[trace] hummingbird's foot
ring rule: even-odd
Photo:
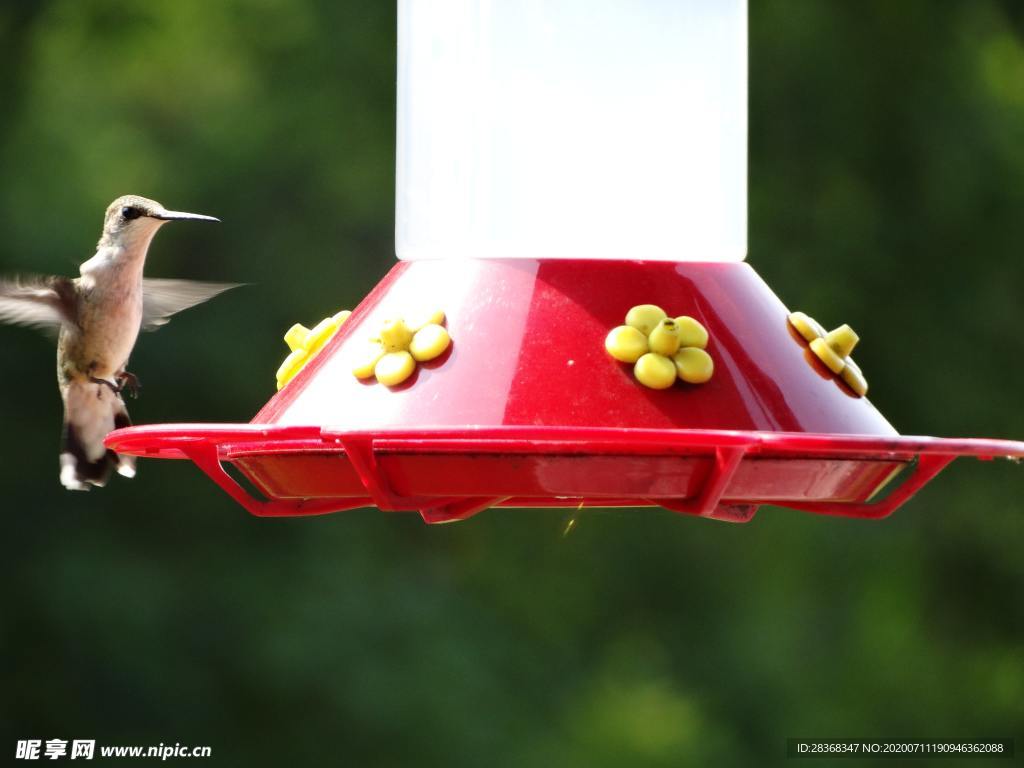
[[[140,380],[136,375],[127,371],[122,371],[117,378],[119,387],[118,392],[126,390],[133,399],[137,399],[139,393],[142,387]]]
[[[122,387],[115,383],[105,379],[90,376],[90,382],[104,385],[110,388],[115,395],[119,395],[121,391]],[[97,396],[98,400],[101,396],[102,390],[97,390]]]

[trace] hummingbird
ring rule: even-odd
[[[115,199],[106,210],[102,232],[95,255],[81,264],[79,278],[23,276],[15,280],[0,279],[0,321],[32,327],[57,333],[57,378],[64,409],[59,481],[69,490],[85,490],[106,484],[113,469],[126,478],[135,476],[135,458],[105,448],[104,439],[110,431],[131,425],[122,393],[137,395],[140,380],[126,368],[140,330],[153,330],[167,323],[172,315],[207,300],[239,284],[143,278],[147,250],[156,232],[168,221],[220,221],[214,217],[169,210],[156,201],[131,194]]]

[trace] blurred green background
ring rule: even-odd
[[[50,343],[27,330],[0,326],[3,545],[0,623],[0,753],[20,738],[95,738],[100,744],[211,744],[216,764],[497,765],[677,766],[781,764],[787,736],[1015,737],[1024,751],[1024,470],[1002,463],[958,462],[889,521],[857,522],[766,508],[746,527],[712,523],[655,510],[584,513],[568,537],[562,511],[492,511],[456,526],[426,527],[416,516],[366,510],[292,522],[251,518],[187,463],[144,461],[138,479],[88,494],[67,494],[56,481],[60,410]],[[142,339],[132,362],[147,388],[131,408],[136,422],[247,421],[272,393],[285,328],[356,304],[392,264],[395,18],[393,3],[328,0],[195,0],[6,2],[0,5],[0,271],[74,273],[97,239],[105,205],[127,191],[224,219],[218,227],[175,225],[160,234],[149,254],[150,275],[251,282]],[[1024,261],[1024,4],[1010,0],[752,0],[750,11],[750,260],[785,302],[830,323],[851,322],[865,339],[857,355],[872,383],[872,401],[905,433],[1024,438]]]

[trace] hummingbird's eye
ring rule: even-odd
[[[142,216],[142,211],[138,208],[131,206],[126,206],[121,209],[121,216],[126,220],[132,220]]]

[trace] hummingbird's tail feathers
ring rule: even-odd
[[[75,326],[77,294],[73,280],[63,277],[22,276],[14,279],[0,279],[0,322],[22,325],[44,330],[58,330],[62,324]]]
[[[79,478],[79,474],[77,468],[77,461],[70,452],[62,452],[60,455],[60,482],[67,490],[76,491],[86,491],[90,490],[90,486],[83,480]]]
[[[142,330],[154,330],[166,324],[174,314],[206,301],[225,291],[244,285],[240,283],[217,283],[175,279],[143,278],[143,307]]]
[[[85,445],[80,438],[76,429],[71,424],[65,423],[60,458],[60,481],[67,490],[89,490],[91,486],[104,486],[109,478],[112,467],[117,460],[117,454],[107,449],[99,459],[90,460]]]
[[[120,455],[106,448],[103,441],[113,429],[130,426],[131,422],[123,398],[103,384],[84,381],[72,381],[65,392],[65,419],[60,459],[60,479],[65,488],[72,490],[88,490],[90,486],[104,486],[115,468],[121,476],[132,477],[135,473],[135,457]]]
[[[133,479],[136,474],[136,469],[135,458],[136,457],[118,454],[118,462],[117,473],[123,477],[129,479]]]
[[[117,473],[123,477],[130,479],[134,478],[136,474],[136,457],[125,454],[115,454],[117,467],[116,468]],[[114,421],[115,429],[121,429],[131,426],[131,422],[125,405],[122,400],[120,404],[120,410],[115,410]]]

